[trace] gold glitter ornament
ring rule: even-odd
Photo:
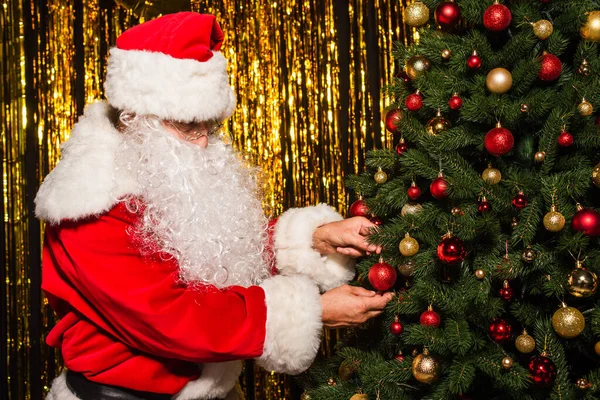
[[[535,341],[533,337],[528,334],[525,329],[522,334],[518,336],[515,342],[515,346],[519,352],[525,354],[529,354],[535,350]]]
[[[421,55],[417,55],[410,57],[406,64],[406,72],[410,80],[414,80],[421,76],[431,68],[431,64],[428,59]]]
[[[596,187],[600,188],[600,163],[594,167],[594,168],[592,172],[592,181]]]
[[[560,336],[567,339],[575,338],[581,334],[585,327],[585,319],[582,313],[577,309],[573,307],[570,307],[563,303],[561,307],[556,311],[552,317],[552,325],[556,333]]]
[[[480,280],[484,279],[485,277],[485,271],[482,269],[477,269],[475,272],[475,277]]]
[[[576,267],[569,273],[567,280],[567,288],[570,294],[577,298],[593,296],[598,288],[598,279],[595,273],[584,268],[581,261],[577,260],[576,263]]]
[[[581,378],[577,380],[576,385],[580,390],[585,390],[589,389],[592,385],[585,379],[583,378]]]
[[[374,178],[375,182],[378,184],[382,184],[386,182],[388,178],[387,174],[383,171],[381,167],[379,167],[377,172],[375,173]]]
[[[507,69],[503,68],[495,68],[490,71],[487,75],[486,80],[486,86],[490,92],[498,94],[506,93],[512,86],[513,79],[511,73]]]
[[[439,134],[449,129],[451,125],[449,120],[442,116],[440,110],[438,109],[436,116],[428,121],[426,128],[427,133],[434,136]]]
[[[545,152],[541,151],[535,153],[534,158],[535,162],[540,163],[544,161],[546,156]]]
[[[595,347],[594,345],[594,350],[597,355],[600,356],[600,341],[596,342]]]
[[[406,24],[412,27],[419,27],[427,23],[429,19],[429,15],[430,11],[426,5],[420,1],[416,1],[405,8],[405,20]]]
[[[511,358],[507,356],[502,359],[502,367],[505,369],[511,369],[514,363],[514,360]]]
[[[581,116],[588,116],[592,114],[593,112],[593,105],[589,102],[583,98],[581,103],[578,106],[578,111]]]
[[[444,60],[448,60],[450,59],[452,55],[452,51],[449,49],[445,49],[441,51],[441,55]]]
[[[406,257],[416,255],[419,250],[419,245],[418,241],[410,236],[409,233],[406,233],[404,238],[401,241],[399,245],[399,249],[402,255]]]
[[[408,260],[402,264],[398,266],[398,269],[401,275],[407,278],[412,277],[414,274],[414,265],[411,260]]]
[[[594,11],[587,13],[588,16],[586,21],[580,29],[580,33],[583,38],[592,41],[596,42],[600,42],[600,11]]]
[[[401,216],[414,215],[420,213],[423,209],[422,205],[418,203],[413,201],[409,201],[402,207],[401,212]]]
[[[358,393],[356,394],[355,394],[349,399],[352,400],[368,400],[368,394]]]
[[[552,33],[553,31],[553,26],[551,22],[547,20],[543,19],[533,23],[532,22],[533,30],[534,34],[538,39],[543,40],[547,39]]]
[[[416,380],[422,383],[430,384],[434,382],[439,378],[440,370],[440,364],[438,360],[434,357],[430,355],[428,350],[429,349],[425,348],[422,354],[417,355],[413,360],[412,367],[412,373]]]
[[[494,185],[499,183],[501,180],[502,176],[501,172],[497,169],[492,167],[492,164],[488,164],[488,167],[483,171],[482,176],[483,179],[486,183]]]
[[[543,224],[546,229],[551,232],[559,232],[564,228],[565,224],[565,217],[559,212],[557,210],[556,206],[552,204],[550,211],[544,216],[543,220]]]

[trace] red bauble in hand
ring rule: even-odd
[[[412,94],[408,95],[405,101],[405,105],[408,110],[411,111],[415,111],[415,112],[421,109],[423,105],[423,99],[419,93],[418,90],[417,92]]]
[[[449,107],[453,110],[459,110],[462,106],[462,102],[463,104],[461,97],[457,94],[456,93],[449,99],[448,103]]]
[[[420,319],[420,324],[424,326],[438,327],[441,323],[441,319],[439,314],[433,310],[432,306],[429,306],[427,310],[421,314]]]
[[[419,187],[417,186],[415,182],[413,182],[407,191],[407,193],[408,197],[412,200],[417,200],[421,195],[421,191]]]
[[[530,375],[530,379],[537,385],[541,387],[547,387],[552,385],[556,377],[557,373],[557,369],[554,363],[547,357],[543,353],[539,356],[532,357],[529,363],[528,368]]]
[[[492,339],[493,340],[498,343],[505,342],[511,339],[512,335],[512,329],[511,325],[504,320],[500,318],[495,318],[491,323],[489,327],[489,334]]]
[[[402,110],[398,109],[392,109],[386,113],[385,120],[385,125],[388,130],[393,133],[399,133],[399,130],[398,125],[402,119],[403,117]]]
[[[510,302],[513,298],[513,291],[511,287],[509,285],[508,281],[505,280],[503,286],[499,291],[499,296],[505,300]]]
[[[368,217],[370,216],[370,211],[365,200],[361,198],[357,200],[350,206],[349,212],[352,217],[360,216],[369,218]]]
[[[399,320],[400,319],[396,316],[394,321],[391,323],[390,328],[390,332],[394,335],[400,335],[403,331],[403,326]]]
[[[552,81],[558,78],[562,71],[562,64],[559,58],[552,54],[543,54],[541,61],[541,68],[538,75],[541,80],[546,81]]]
[[[557,141],[560,146],[564,147],[568,147],[572,145],[573,145],[574,139],[572,135],[570,133],[563,130],[558,137]]]
[[[460,20],[461,16],[461,12],[460,8],[458,4],[452,1],[444,1],[437,6],[434,14],[437,24],[443,28],[448,30],[453,28],[457,25]]]
[[[444,179],[443,174],[440,172],[437,178],[432,181],[430,185],[430,191],[433,197],[439,200],[442,200],[448,197],[447,190],[449,186],[448,182]]]
[[[396,281],[397,276],[396,271],[391,265],[380,260],[380,262],[375,264],[370,268],[368,276],[369,281],[372,287],[380,291],[386,291],[393,287]]]
[[[463,241],[457,237],[447,234],[441,241],[438,245],[437,250],[437,255],[439,260],[446,264],[451,265],[457,265],[461,263],[466,258],[467,252],[464,245]]]
[[[512,20],[512,15],[510,10],[505,6],[501,4],[494,4],[487,8],[483,15],[483,21],[484,25],[488,30],[493,31],[501,31],[506,29],[509,27]]]
[[[482,61],[476,51],[473,51],[473,54],[468,58],[467,62],[467,66],[472,70],[476,70],[480,68],[482,64]]]
[[[504,128],[498,123],[496,127],[490,130],[486,135],[484,141],[484,145],[487,151],[492,155],[498,157],[502,156],[510,152],[514,145],[514,138],[512,134],[509,130]]]
[[[526,196],[525,196],[523,192],[519,192],[512,200],[512,204],[515,208],[520,210],[524,208],[528,205],[528,200]]]
[[[491,211],[492,210],[492,206],[490,202],[487,200],[485,196],[484,196],[478,204],[478,212],[481,214],[487,213]]]
[[[589,236],[600,236],[600,213],[593,209],[584,209],[581,205],[577,204],[577,211],[574,215],[572,221],[572,229],[578,232],[582,232]]]
[[[397,153],[397,154],[401,156],[408,148],[403,138],[401,138],[399,142],[396,146],[395,149]]]

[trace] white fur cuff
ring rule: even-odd
[[[318,227],[327,223],[342,220],[342,216],[326,204],[321,204],[311,207],[290,209],[280,216],[275,226],[274,241],[274,247],[278,269],[282,275],[288,275],[301,274],[309,277],[318,284],[321,290],[325,291],[343,284],[353,279],[355,274],[354,267],[354,260],[350,257],[338,254],[332,254],[322,257],[313,247],[313,234]]]
[[[312,363],[319,349],[322,327],[322,310],[319,291],[315,283],[305,276],[276,276],[265,281],[261,285],[265,293],[267,311],[266,334],[263,353],[257,360],[258,364],[266,369],[289,374],[297,374],[306,370]]]
[[[49,392],[47,395],[45,400],[80,400],[68,387],[66,383],[66,369],[63,369],[62,373],[58,377],[54,379]]]
[[[175,400],[222,399],[226,398],[233,388],[238,379],[242,369],[242,361],[231,361],[220,363],[210,363],[204,364],[201,377],[194,381],[191,381],[172,399]]]

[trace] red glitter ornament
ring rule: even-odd
[[[511,301],[513,298],[513,291],[511,287],[510,288],[509,283],[506,279],[503,284],[503,286],[499,291],[499,293],[500,297],[507,301]]]
[[[403,326],[399,320],[398,316],[396,316],[394,321],[390,324],[390,332],[394,335],[400,335],[403,331]]]
[[[489,327],[489,334],[492,339],[493,340],[498,343],[505,342],[511,339],[512,335],[512,326],[504,320],[500,318],[495,318],[491,323]]]
[[[412,200],[417,200],[421,195],[421,191],[414,181],[413,181],[407,192],[408,197]]]
[[[459,110],[462,106],[463,102],[461,98],[462,97],[459,97],[458,93],[456,93],[449,99],[448,103],[449,107],[453,110]]]
[[[528,205],[528,200],[527,198],[521,190],[512,200],[512,205],[516,208],[520,210],[524,208]]]
[[[557,139],[558,144],[563,147],[568,147],[574,144],[574,139],[573,137],[570,133],[563,130],[560,134]]]
[[[444,236],[438,245],[437,250],[437,255],[439,260],[446,264],[451,265],[457,265],[461,263],[466,258],[467,252],[464,245],[463,241],[457,237],[448,234]]]
[[[500,122],[498,122],[496,127],[490,130],[486,135],[484,139],[484,145],[487,151],[492,155],[498,157],[505,155],[511,151],[514,145],[514,138],[511,132],[507,129],[501,126]]]
[[[582,232],[589,236],[600,236],[600,213],[593,209],[587,209],[583,208],[580,204],[577,204],[577,212],[574,214],[571,225],[573,230],[578,232]]]
[[[509,27],[512,20],[512,15],[510,10],[505,6],[497,2],[487,8],[483,15],[483,23],[486,28],[491,31],[501,31],[506,29]]]
[[[414,112],[418,111],[422,108],[423,104],[423,99],[420,94],[418,90],[415,93],[408,95],[405,101],[405,105],[408,110],[410,111],[414,111]]]
[[[562,64],[559,58],[555,55],[546,53],[542,56],[541,61],[541,68],[538,75],[541,80],[546,81],[552,81],[558,78],[562,71]]]
[[[403,138],[400,138],[399,142],[396,146],[395,149],[397,153],[397,154],[401,156],[408,148],[408,147]]]
[[[456,26],[460,20],[461,16],[461,12],[460,8],[458,4],[451,1],[444,1],[437,6],[434,14],[436,22],[439,25],[444,29],[450,30]]]
[[[422,313],[420,317],[420,324],[424,326],[438,327],[441,323],[441,318],[439,314],[433,310],[432,306],[430,305],[427,310]]]
[[[478,212],[481,214],[490,212],[492,210],[492,206],[490,202],[487,200],[485,196],[479,201],[478,206]]]
[[[371,286],[377,290],[382,291],[386,291],[390,289],[395,284],[397,276],[396,274],[396,270],[393,266],[389,264],[384,262],[380,258],[380,261],[372,266],[369,271],[368,278]]]
[[[399,133],[398,125],[403,118],[402,109],[392,109],[387,112],[385,118],[385,125],[388,130],[393,133]]]
[[[447,189],[449,185],[443,175],[441,171],[437,178],[432,181],[430,185],[430,191],[433,197],[439,200],[442,200],[448,197]]]
[[[374,216],[369,219],[374,225],[379,226],[383,224],[382,220],[378,217],[376,216]]]
[[[370,211],[365,200],[360,197],[359,199],[352,203],[349,210],[349,214],[353,217],[360,216],[365,217],[369,217],[370,215]]]
[[[541,353],[543,354],[539,356],[532,357],[528,365],[528,369],[530,374],[530,379],[537,385],[541,387],[547,387],[552,385],[557,375],[557,369],[553,361],[546,357],[545,353]]]
[[[481,59],[477,53],[475,49],[472,54],[468,59],[467,62],[467,66],[472,70],[476,70],[480,68],[482,64],[482,60]]]

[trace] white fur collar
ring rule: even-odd
[[[104,102],[97,102],[87,106],[83,115],[73,128],[71,138],[61,147],[62,153],[61,160],[44,180],[35,199],[37,217],[50,223],[58,223],[64,219],[76,220],[103,213],[109,210],[126,194],[135,195],[139,193],[139,189],[133,180],[120,176],[118,181],[114,179],[116,153],[122,142],[120,134],[110,121],[111,106]]]

